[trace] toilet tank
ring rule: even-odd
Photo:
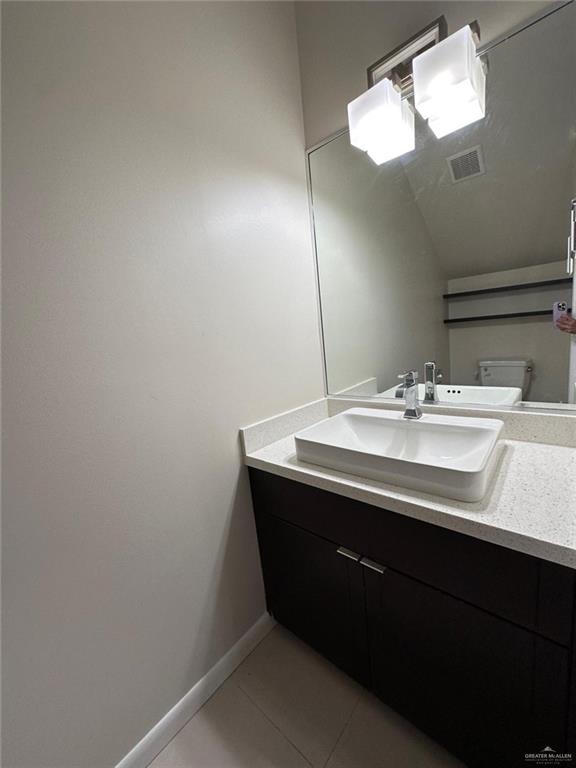
[[[524,397],[527,395],[532,371],[532,361],[529,359],[492,359],[490,360],[482,360],[478,362],[480,379],[482,386],[492,386],[515,387],[521,388]]]

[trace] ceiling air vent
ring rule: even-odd
[[[482,146],[478,145],[456,154],[446,159],[450,170],[452,182],[456,183],[466,179],[484,174],[485,170],[481,147]]]

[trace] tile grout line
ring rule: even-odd
[[[267,714],[247,692],[239,683],[234,680],[233,683],[246,697],[250,702],[265,718],[274,728],[301,756],[310,767],[314,768],[313,764],[310,761],[293,742]]]
[[[359,694],[356,702],[351,711],[349,716],[342,729],[339,735],[322,768],[327,768],[328,765],[331,759],[342,739],[349,727],[353,717],[360,704],[361,700],[361,694]]]
[[[276,625],[274,625],[258,643],[255,647],[241,663],[237,668],[233,670],[223,682],[219,685],[202,705],[182,726],[166,744],[158,754],[147,764],[146,768],[150,768],[154,762],[168,747],[177,737],[208,704],[213,698],[235,674],[236,672],[244,663],[269,636],[274,630]]]
[[[153,764],[179,735],[209,703],[220,690],[226,682],[226,679],[208,698],[202,705],[182,726],[166,744],[162,749],[146,766],[146,768],[150,768]]]
[[[270,630],[266,633],[258,643],[242,661],[233,671],[229,677],[234,676],[239,669],[245,664],[262,644],[277,630],[278,624],[274,623]],[[271,614],[267,612],[268,615],[271,616]]]

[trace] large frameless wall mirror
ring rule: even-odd
[[[480,53],[487,66],[485,118],[438,140],[417,113],[415,119],[416,149],[379,166],[351,144],[347,129],[308,152],[328,393],[332,395],[392,397],[400,396],[398,374],[410,369],[419,370],[422,383],[425,363],[434,359],[444,375],[438,389],[439,402],[517,406],[575,403],[576,367],[576,336],[555,328],[551,308],[556,301],[571,307],[574,297],[573,279],[567,272],[566,251],[571,201],[576,193],[576,2],[559,9]]]

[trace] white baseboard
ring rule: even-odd
[[[116,768],[146,768],[178,732],[271,630],[276,622],[267,614],[263,614],[255,623],[240,639],[166,714],[116,766]]]

